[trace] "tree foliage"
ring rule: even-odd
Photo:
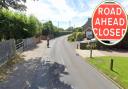
[[[83,30],[83,28],[82,27],[78,27],[74,28],[72,27],[70,27],[66,29],[67,31],[76,32],[82,32]]]
[[[72,33],[69,37],[68,35],[68,41],[72,41],[70,42],[77,41],[82,41],[84,37],[83,28],[81,27],[72,28],[74,27],[70,27],[66,30],[71,31],[72,31]]]
[[[6,8],[7,9],[11,7],[11,8],[22,11],[25,11],[27,7],[25,5],[26,0],[0,0],[0,8]]]
[[[0,40],[5,39],[3,40],[13,39],[11,38],[18,39],[22,39],[35,36],[40,36],[42,34],[46,36],[51,35],[53,35],[55,37],[68,34],[70,33],[64,31],[64,29],[60,28],[57,27],[52,24],[52,21],[49,21],[43,24],[34,16],[32,15],[28,16],[24,14],[21,12],[14,12],[10,10],[6,9],[0,9]]]
[[[82,32],[83,30],[83,28],[81,27],[78,27],[74,28],[74,31],[77,32]]]
[[[62,28],[59,28],[53,25],[52,21],[49,21],[43,24],[42,34],[46,36],[53,35],[55,37],[61,36],[64,35],[70,34],[72,32],[66,31]]]
[[[35,17],[31,15],[32,16],[27,16],[24,14],[17,12],[13,12],[9,10],[5,9],[0,9],[0,39],[8,39],[12,38],[19,39],[30,37],[40,33],[42,28],[42,25],[39,20]]]
[[[84,37],[84,36],[83,32],[74,32],[69,36],[68,37],[68,41],[74,42],[75,41],[82,41]]]
[[[43,24],[42,34],[46,36],[47,36],[53,33],[54,27],[51,21],[49,21]]]
[[[65,30],[73,32],[74,30],[74,28],[73,27],[69,27]]]

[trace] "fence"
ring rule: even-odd
[[[23,40],[20,42],[16,43],[16,52],[19,53],[20,53],[24,51],[24,46],[23,48],[24,44]]]
[[[37,39],[33,37],[31,38],[24,39],[17,43],[16,46],[16,51],[17,53],[21,53],[22,52],[30,49],[35,48],[37,41],[36,42]]]
[[[0,65],[4,63],[9,59],[14,56],[15,56],[16,52],[15,47],[15,40],[11,39],[12,40],[5,41],[0,43]]]
[[[30,49],[36,47],[36,40],[33,36],[32,38],[23,39],[23,44],[24,42],[23,46],[23,50],[25,50],[25,51]]]
[[[15,40],[13,39],[7,41],[1,42],[0,43],[0,65],[8,61],[11,57],[15,56],[16,53],[20,53],[26,50],[28,50],[32,48],[36,47],[36,40],[33,36],[32,38],[23,39],[22,41],[16,44],[15,45]]]

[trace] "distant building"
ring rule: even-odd
[[[94,38],[93,31],[92,30],[92,26],[91,22],[92,18],[88,18],[88,20],[85,24],[84,26],[83,24],[83,28],[85,35],[85,37],[89,40],[93,38]]]

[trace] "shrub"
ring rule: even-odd
[[[14,12],[10,10],[4,9],[0,9],[0,33],[1,37],[0,35],[0,40],[4,39],[6,39],[4,40],[13,38],[16,39],[20,39],[29,37],[34,36],[39,33],[42,27],[42,25],[37,18],[31,15],[32,16],[28,16],[20,12]]]
[[[83,40],[84,36],[83,38],[84,34],[81,32],[77,32],[76,35],[76,41],[79,41]]]
[[[84,34],[81,32],[74,32],[68,37],[68,41],[74,42],[75,41],[82,41],[84,37]]]
[[[73,42],[76,40],[74,38],[71,34],[68,38],[68,41]]]

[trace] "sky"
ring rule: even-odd
[[[55,26],[60,27],[65,29],[69,27],[70,26],[75,27],[79,27],[85,24],[88,18],[92,16],[93,12],[97,5],[101,3],[104,0],[39,0],[35,1],[31,0],[27,0],[26,4],[27,8],[27,14],[32,14],[38,18],[43,23],[47,21],[51,20]],[[128,0],[114,0],[120,3],[128,14]]]

